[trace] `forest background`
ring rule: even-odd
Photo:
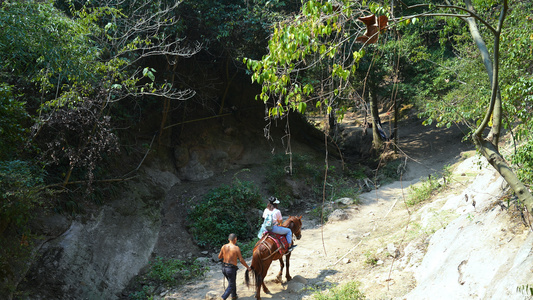
[[[135,176],[147,153],[171,140],[184,139],[183,124],[192,120],[208,120],[228,115],[262,122],[266,109],[267,125],[290,118],[323,116],[329,119],[321,128],[330,142],[336,142],[335,122],[347,111],[368,115],[374,129],[372,158],[359,161],[374,168],[382,161],[380,155],[390,149],[378,135],[378,110],[395,115],[392,120],[399,120],[402,109],[413,107],[426,122],[444,126],[463,125],[470,129],[464,139],[472,139],[481,151],[485,140],[498,147],[499,124],[492,119],[500,117],[502,129],[511,135],[516,144],[514,153],[505,159],[525,189],[517,186],[517,195],[531,211],[526,195],[533,178],[531,127],[533,92],[533,15],[528,1],[449,1],[444,5],[438,1],[427,1],[421,6],[418,1],[229,1],[96,1],[0,1],[0,135],[0,273],[3,291],[12,294],[34,250],[32,245],[40,236],[30,225],[37,214],[54,213],[76,216],[89,207],[102,205],[120,190],[120,183]],[[367,29],[357,18],[372,14],[388,16],[387,28],[381,31],[376,43],[357,42]],[[470,19],[479,24],[479,38],[474,38]],[[248,113],[247,109],[257,106],[262,114]],[[486,54],[479,47],[479,40],[486,42]],[[499,98],[501,111],[492,112]],[[240,103],[234,100],[240,92],[244,94]],[[256,94],[265,104],[254,101]],[[487,68],[487,58],[493,63]]]

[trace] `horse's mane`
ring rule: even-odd
[[[301,225],[301,217],[293,216],[289,216],[282,224],[283,227],[289,227],[290,223],[293,222],[299,222]]]

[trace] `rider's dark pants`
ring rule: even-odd
[[[224,263],[223,266],[222,271],[225,277],[228,281],[228,286],[222,296],[223,299],[227,299],[231,293],[232,298],[236,298],[237,297],[236,284],[236,278],[238,267],[231,264],[228,264]]]

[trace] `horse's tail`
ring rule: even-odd
[[[245,272],[245,283],[248,288],[249,288],[250,283],[249,280],[250,282],[249,277],[249,272],[247,269]]]
[[[252,271],[252,274],[254,278],[254,285],[256,288],[261,285],[262,281],[262,271],[263,266],[262,266],[259,247],[257,247],[253,252],[251,267]],[[249,276],[249,272],[250,271],[246,270],[245,275],[245,282],[247,286],[248,288],[250,284]]]

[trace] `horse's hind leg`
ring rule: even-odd
[[[277,283],[281,283],[282,281],[282,277],[284,266],[283,258],[282,256],[279,260],[280,264],[280,270],[277,276],[276,277],[276,281]]]
[[[288,253],[286,256],[286,280],[289,281],[293,278],[291,277],[289,272],[290,258],[291,253]],[[279,276],[281,277],[281,270]]]
[[[261,285],[257,285],[256,287],[255,298],[258,300],[262,299],[260,297],[260,293]]]
[[[268,288],[266,286],[263,280],[262,284],[263,290],[264,293],[269,294],[270,294],[270,292]]]
[[[265,271],[263,275],[262,273],[262,279],[261,283],[263,290],[264,293],[269,294],[270,294],[270,292],[268,288],[266,287],[264,279],[265,279],[267,272]],[[260,288],[258,285],[257,289],[257,293],[260,293],[259,292]],[[258,295],[260,294],[256,294]]]

